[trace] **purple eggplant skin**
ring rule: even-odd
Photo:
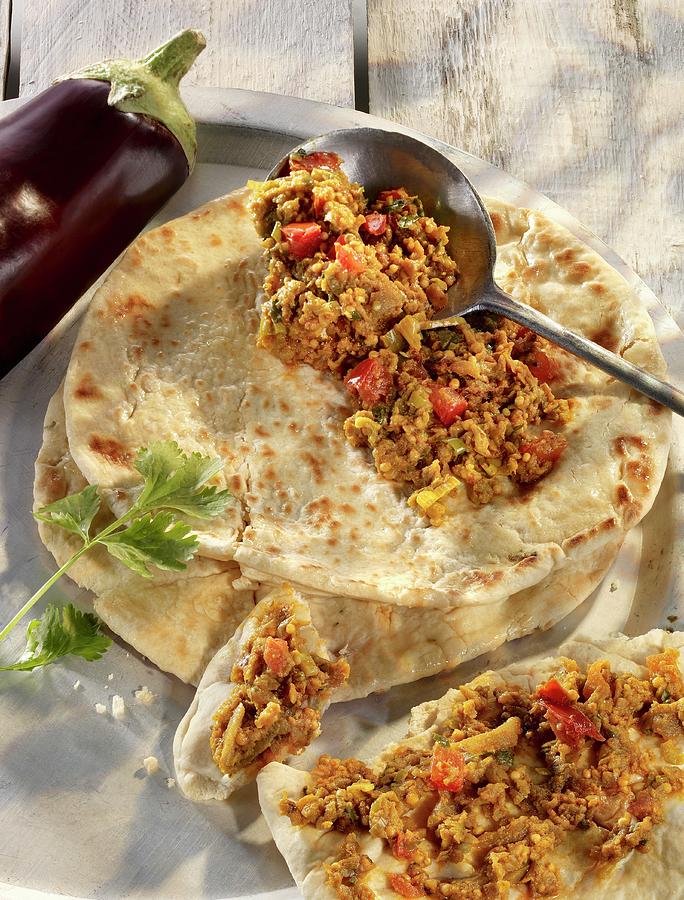
[[[51,329],[137,235],[145,225],[186,180],[191,167],[186,150],[168,127],[148,115],[122,111],[108,103],[111,85],[108,81],[77,77],[58,82],[0,121],[0,378],[28,353]]]

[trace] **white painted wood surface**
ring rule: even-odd
[[[368,0],[370,111],[437,136],[499,166],[555,199],[614,248],[674,311],[683,311],[684,277],[684,4],[681,0],[401,0]]]
[[[10,18],[11,0],[0,0],[0,98],[2,97],[7,75],[7,68],[9,57],[10,35]]]
[[[59,75],[104,57],[142,55],[184,27],[194,26],[204,32],[208,45],[187,77],[186,83],[259,90],[323,101],[342,106],[354,106],[351,0],[44,0],[23,0],[20,93],[25,94],[40,91]]]
[[[492,162],[552,197],[613,246],[675,312],[684,309],[684,0],[367,0],[370,111],[435,135]],[[251,88],[353,106],[354,84],[351,0],[23,0],[21,93],[31,93],[45,86],[60,73],[106,55],[143,53],[180,28],[192,24],[206,32],[209,44],[188,77],[188,83]],[[0,14],[10,1],[0,0]]]

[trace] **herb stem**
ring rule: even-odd
[[[110,534],[131,518],[139,514],[139,509],[134,505],[121,517],[113,522],[92,538],[84,542],[83,546],[77,551],[40,587],[0,632],[0,641],[4,640],[22,618],[37,602],[59,579],[62,575],[68,571],[77,560],[105,537]]]
[[[30,598],[3,629],[0,633],[0,641],[4,639],[13,629],[20,620],[65,572],[69,570],[74,563],[92,546],[92,542],[88,542],[62,565]]]

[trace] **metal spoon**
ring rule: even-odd
[[[489,216],[479,196],[465,175],[444,155],[420,141],[403,134],[372,128],[355,128],[335,131],[304,142],[294,149],[308,153],[322,150],[336,152],[344,160],[344,170],[351,180],[361,183],[370,197],[382,189],[401,186],[420,197],[427,213],[449,228],[449,252],[458,264],[460,277],[447,294],[448,303],[439,318],[433,318],[426,327],[431,328],[454,324],[454,319],[477,311],[487,311],[499,314],[532,330],[684,417],[684,392],[588,339],[577,334],[538,311],[512,299],[495,284],[493,274],[496,252],[495,235]],[[269,179],[284,173],[287,156],[269,172]]]

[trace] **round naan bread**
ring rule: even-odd
[[[85,319],[66,375],[64,399],[69,450],[86,480],[105,489],[115,511],[126,504],[126,493],[139,479],[131,463],[137,449],[156,439],[176,439],[183,449],[223,458],[223,480],[240,500],[223,518],[200,526],[200,555],[217,559],[234,559],[253,582],[294,582],[306,590],[403,606],[482,610],[519,593],[570,567],[566,582],[579,604],[586,594],[572,580],[610,547],[615,553],[625,533],[649,510],[662,478],[670,439],[670,413],[580,361],[564,354],[559,393],[574,400],[574,417],[566,432],[570,446],[553,472],[532,488],[475,508],[463,494],[447,500],[450,516],[444,525],[432,528],[406,504],[406,490],[379,477],[367,451],[349,446],[341,427],[351,408],[343,385],[305,366],[288,368],[254,344],[259,319],[255,308],[262,270],[261,250],[246,209],[247,191],[239,191],[146,234],[135,242],[94,298]],[[652,371],[662,373],[664,365],[649,317],[622,278],[600,257],[542,214],[489,202],[499,246],[496,279],[508,292]]]
[[[95,592],[100,613],[114,629],[164,668],[196,682],[212,651],[226,641],[253,602],[251,592],[231,588],[240,571],[231,558],[257,582],[293,581],[309,598],[313,617],[332,652],[346,651],[353,661],[347,696],[359,696],[438,671],[565,616],[597,585],[620,546],[626,530],[648,510],[661,479],[669,440],[669,414],[568,356],[563,368],[567,393],[577,398],[569,450],[553,475],[517,499],[503,498],[480,510],[465,501],[446,526],[431,529],[406,506],[404,493],[377,475],[367,452],[349,447],[341,432],[349,401],[341,385],[305,367],[289,369],[255,345],[257,292],[261,277],[261,251],[245,207],[246,191],[214,202],[137,240],[95,297],[76,345],[65,383],[66,430],[60,397],[48,409],[44,445],[37,469],[37,506],[91,483],[99,485],[114,512],[131,502],[127,493],[139,477],[131,463],[137,449],[156,439],[176,438],[184,449],[223,457],[222,480],[239,498],[222,519],[200,524],[201,553],[183,579],[165,572],[146,584],[98,549],[73,568],[76,581]],[[614,271],[567,233],[539,215],[493,203],[490,207],[501,247],[497,275],[507,289],[657,372],[663,368],[649,318]],[[73,537],[41,524],[41,535],[60,563],[73,551]],[[161,608],[154,592],[165,588]],[[216,614],[214,586],[221,588]],[[180,641],[183,652],[166,650]]]
[[[683,897],[684,863],[681,852],[681,838],[684,827],[684,803],[680,795],[665,804],[665,821],[656,824],[649,840],[649,852],[643,853],[633,851],[610,870],[597,875],[585,852],[578,845],[576,854],[564,853],[556,859],[567,894],[601,900],[629,900],[646,897],[656,900],[670,900]],[[326,881],[324,865],[335,860],[345,836],[336,831],[323,832],[310,826],[297,827],[279,810],[283,795],[299,797],[310,782],[310,774],[273,761],[257,777],[261,807],[272,834],[305,900],[336,900],[338,894]],[[633,639],[622,637],[597,645],[589,638],[570,641],[559,648],[559,656],[570,657],[583,666],[606,658],[614,671],[644,676],[646,657],[669,648],[684,650],[684,635],[655,630]],[[433,747],[433,734],[450,714],[454,699],[462,696],[458,689],[451,689],[440,700],[426,702],[412,711],[406,737],[418,748]],[[362,831],[359,836],[361,851],[369,856],[376,866],[365,883],[379,899],[398,896],[388,885],[388,873],[405,870],[405,863],[394,858],[381,839]],[[559,658],[517,664],[497,673],[486,673],[479,678],[497,677],[508,683],[516,683],[529,690],[555,673],[563,664]],[[395,745],[391,745],[374,760],[367,762],[371,768],[392,757]],[[523,896],[512,891],[511,896]]]

